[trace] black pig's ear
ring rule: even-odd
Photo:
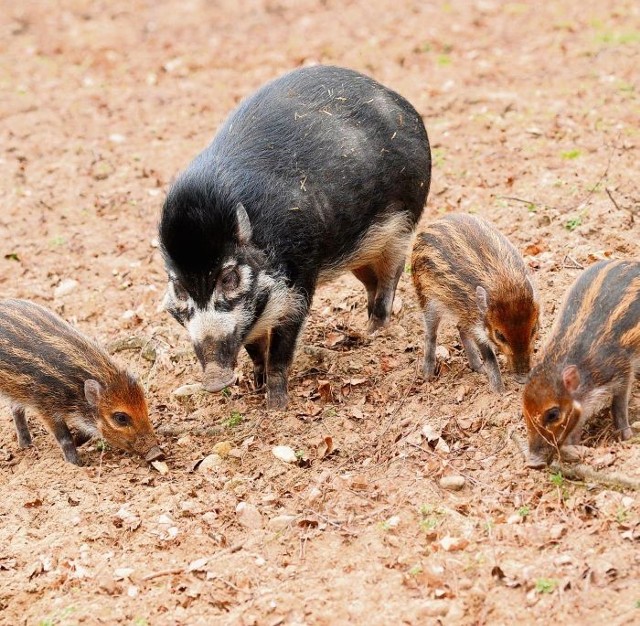
[[[249,217],[242,203],[238,203],[235,208],[237,221],[237,237],[240,244],[245,245],[249,243],[252,235],[252,229]]]
[[[84,387],[85,397],[90,406],[96,407],[98,404],[101,396],[103,392],[103,389],[99,382],[93,379],[89,379],[84,382]]]

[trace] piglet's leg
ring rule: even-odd
[[[32,441],[28,426],[26,419],[25,410],[23,406],[15,403],[12,407],[12,413],[17,435],[19,445],[22,449],[31,446]]]
[[[612,399],[611,412],[613,419],[615,428],[619,433],[621,440],[626,440],[632,437],[633,433],[630,427],[628,417],[628,407],[632,380],[632,376],[629,376],[627,383],[623,388],[614,392]]]
[[[425,332],[424,357],[423,368],[423,374],[426,379],[432,379],[435,375],[436,359],[437,332],[441,320],[441,316],[438,311],[437,304],[433,301],[428,301],[424,310]]]
[[[502,381],[498,362],[492,347],[489,343],[479,343],[478,346],[484,362],[485,370],[487,374],[490,385],[493,391],[500,393],[504,392],[504,385]]]
[[[457,326],[462,344],[471,368],[473,371],[478,372],[482,371],[483,365],[478,347],[473,337],[466,331],[458,325]]]
[[[62,419],[59,418],[47,420],[48,425],[52,433],[55,437],[61,448],[66,461],[76,465],[81,465],[73,438],[71,433],[65,422]]]

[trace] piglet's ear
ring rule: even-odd
[[[101,396],[103,392],[103,389],[99,382],[93,379],[89,379],[84,382],[84,389],[85,397],[87,401],[91,406],[96,407],[98,404]]]
[[[572,394],[577,390],[580,385],[580,376],[577,367],[574,365],[570,365],[565,368],[562,373],[562,379],[566,390],[571,394]]]
[[[488,308],[488,299],[486,290],[482,286],[478,285],[476,288],[476,302],[479,310],[482,315],[486,315]]]
[[[249,217],[242,203],[238,203],[235,208],[237,221],[237,237],[240,244],[245,245],[249,243],[252,235],[252,229]]]

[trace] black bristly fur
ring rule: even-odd
[[[252,267],[256,276],[261,271],[296,294],[303,313],[291,312],[296,321],[271,344],[268,360],[277,362],[279,350],[287,368],[295,341],[318,283],[350,269],[368,287],[370,324],[373,329],[387,323],[393,296],[405,259],[396,254],[384,272],[364,253],[371,228],[403,215],[403,225],[397,228],[397,241],[408,240],[422,213],[429,188],[431,161],[427,134],[419,114],[405,99],[366,76],[343,68],[319,66],[296,70],[268,84],[241,103],[225,122],[210,145],[180,175],[166,198],[159,228],[161,244],[168,270],[188,293],[196,308],[203,310],[212,299],[223,261],[230,258]],[[241,202],[251,222],[252,236],[249,245],[238,246],[235,206]],[[365,260],[359,267],[357,253]]]

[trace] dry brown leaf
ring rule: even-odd
[[[331,385],[330,381],[326,380],[318,380],[318,392],[323,403],[327,403],[331,402],[333,398],[333,394]]]
[[[316,454],[317,458],[321,459],[331,454],[334,450],[333,441],[331,436],[326,436],[318,445],[316,448]]]
[[[166,463],[162,461],[152,461],[151,464],[161,475],[166,475],[169,471],[168,467]]]

